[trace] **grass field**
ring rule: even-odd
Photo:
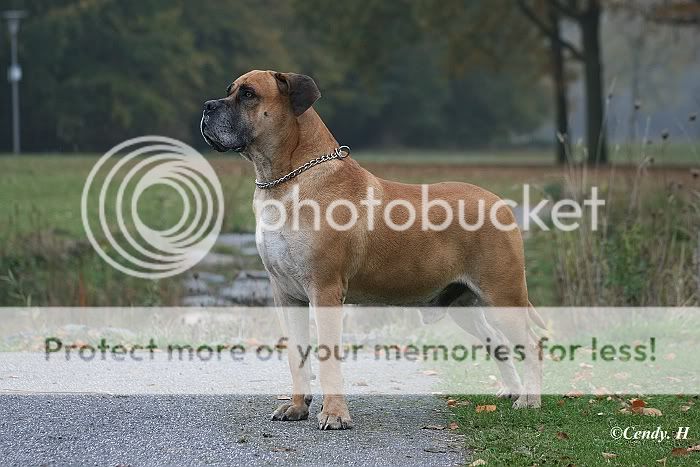
[[[28,295],[33,294],[35,304],[74,305],[79,291],[48,297],[40,296],[46,288],[41,281],[67,281],[70,288],[93,290],[100,299],[91,300],[89,295],[80,299],[83,304],[109,304],[112,299],[121,304],[177,303],[177,296],[171,296],[177,288],[166,280],[156,284],[118,280],[119,274],[103,266],[101,259],[91,254],[91,248],[83,248],[79,258],[69,255],[67,264],[75,263],[62,274],[55,271],[42,279],[23,277],[19,270],[30,268],[45,276],[47,269],[42,266],[53,262],[55,257],[87,242],[80,217],[80,198],[85,181],[98,155],[24,155],[0,157],[0,246],[3,250],[0,275],[14,288],[19,302],[26,301]],[[520,201],[522,196],[522,184],[527,183],[544,195],[559,192],[568,170],[543,164],[552,157],[547,153],[527,151],[518,153],[380,153],[358,152],[355,157],[373,173],[387,179],[418,183],[452,180],[478,184],[504,197]],[[223,156],[209,152],[208,157],[222,184],[225,204],[223,232],[250,231],[254,229],[252,202],[254,174],[251,165],[235,154]],[[551,236],[541,232],[534,232],[526,237],[529,287],[533,301],[540,305],[557,305],[553,286],[554,274],[551,253]],[[174,224],[180,218],[181,200],[175,190],[164,187],[146,190],[138,205],[139,214],[150,226],[163,228]],[[654,179],[665,183],[672,180],[693,183],[690,170],[684,167],[656,169]],[[653,150],[673,154],[676,162],[683,162],[693,149],[661,148]],[[635,166],[625,165],[615,169],[618,179],[632,176],[636,171]],[[108,197],[107,218],[114,221],[112,231],[117,230],[113,198]],[[609,184],[608,170],[599,177],[602,184]],[[90,204],[90,218],[97,218],[96,205]],[[121,285],[131,288],[125,293],[119,292]]]
[[[5,250],[16,251],[31,243],[46,243],[45,236],[49,237],[51,255],[64,244],[85,243],[86,237],[80,216],[80,202],[83,186],[93,165],[97,159],[97,155],[57,156],[24,155],[20,157],[6,156],[0,158],[0,238]],[[457,164],[456,155],[444,155],[441,159],[452,159],[451,163],[436,162],[442,157],[427,159],[423,164],[399,162],[394,155],[362,153],[357,156],[371,171],[384,178],[409,182],[435,182],[447,179],[470,182],[483,186],[503,196],[520,200],[522,183],[532,183],[541,189],[547,184],[561,182],[562,170],[551,167],[518,167],[506,162],[504,167],[483,166],[472,162]],[[225,200],[224,232],[254,231],[252,203],[254,173],[251,166],[235,154],[223,156],[210,154],[209,160],[221,181]],[[180,216],[182,206],[179,196],[174,190],[163,188],[146,191],[138,204],[139,215],[151,226],[162,228],[174,224]],[[550,267],[538,260],[544,238],[531,238],[532,246],[527,250],[532,278],[532,293],[537,301],[544,304],[553,304]],[[125,277],[130,292],[108,294],[120,303],[137,305],[154,302],[153,289],[167,289],[157,293],[160,303],[174,303],[177,298],[164,296],[174,291],[166,281],[145,288]],[[83,255],[79,262],[81,280],[86,282],[85,287],[95,291],[112,289],[115,272],[101,267],[100,259]],[[108,197],[107,218],[113,220],[112,230],[117,231],[113,197]],[[0,274],[7,276],[9,265],[18,262],[12,259],[0,264],[4,269]],[[66,271],[71,289],[78,280],[71,271]],[[97,219],[96,204],[90,204],[90,217]],[[503,155],[495,161],[509,161],[514,155]],[[71,305],[75,303],[54,302],[57,298],[53,296],[53,305]],[[37,298],[35,290],[34,303],[46,303],[46,299]],[[121,301],[123,296],[129,296],[131,301],[127,303]],[[21,276],[16,269],[22,267],[16,264],[14,277]],[[23,297],[31,292],[24,291],[18,294]],[[31,284],[25,284],[24,288],[32,290]],[[109,303],[106,296],[100,303]]]
[[[530,466],[537,465],[587,466],[610,465],[655,466],[699,465],[700,452],[688,452],[684,450],[700,444],[700,415],[697,396],[648,396],[643,399],[648,406],[660,410],[661,416],[650,416],[629,412],[630,398],[615,396],[598,396],[583,395],[578,397],[544,396],[541,410],[512,410],[509,402],[488,396],[458,397],[453,410],[455,421],[466,437],[467,444],[473,451],[473,459],[486,461],[488,465]],[[653,439],[615,439],[610,432],[617,427],[622,428],[633,427],[627,434],[647,430],[653,432],[659,426],[673,437],[661,442]],[[690,427],[687,439],[674,439],[678,427]],[[482,405],[496,405],[496,411],[477,413],[476,407]]]

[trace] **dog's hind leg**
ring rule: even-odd
[[[496,281],[486,282],[484,293],[489,303],[499,308],[489,313],[489,321],[507,337],[513,348],[520,348],[524,357],[521,363],[523,372],[522,377],[524,389],[513,404],[514,408],[530,407],[535,408],[541,406],[542,374],[542,363],[537,340],[532,330],[533,318],[535,324],[541,323],[541,318],[537,321],[537,314],[528,299],[523,269],[520,277],[511,278],[511,280],[520,282],[522,286],[509,288],[502,285],[498,287],[488,287]]]
[[[510,350],[511,346],[505,335],[487,321],[483,307],[475,307],[473,308],[452,308],[449,312],[452,319],[464,330],[478,339],[484,344],[488,344],[491,351],[491,356],[495,361],[501,374],[505,388],[505,393],[509,394],[518,395],[522,394],[523,390],[522,384],[513,362],[513,355],[509,355],[507,359],[503,358],[496,358],[493,354],[495,350],[501,346]]]

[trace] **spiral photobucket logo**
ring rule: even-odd
[[[154,279],[172,276],[185,271],[200,261],[213,246],[220,231],[223,219],[223,195],[219,180],[211,166],[197,150],[175,139],[159,136],[143,136],[126,141],[114,147],[100,158],[88,176],[82,193],[81,206],[82,221],[89,241],[103,259],[118,270],[136,277]],[[147,190],[151,190],[155,203],[138,202]],[[177,196],[166,196],[167,190],[174,190]],[[178,209],[170,203],[179,197]],[[158,222],[171,224],[167,226],[153,226]],[[180,214],[179,219],[172,225],[172,218],[177,218],[177,210]],[[140,210],[148,212],[148,216],[139,215]]]

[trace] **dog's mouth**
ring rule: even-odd
[[[218,140],[216,136],[207,131],[207,122],[208,118],[204,112],[200,121],[200,132],[204,139],[207,144],[219,152],[223,152],[232,151],[240,153],[245,149],[245,145],[231,147],[227,147]]]

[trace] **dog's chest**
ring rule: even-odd
[[[305,285],[307,281],[304,279],[308,276],[305,258],[306,246],[300,240],[297,233],[280,230],[265,230],[258,227],[256,231],[256,245],[264,265],[270,275],[283,290],[294,297],[301,299],[306,299]]]

